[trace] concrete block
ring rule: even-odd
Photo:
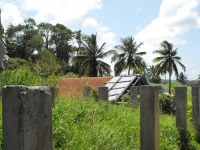
[[[175,90],[175,95],[176,111],[176,127],[180,130],[186,130],[187,128],[187,87],[176,87]]]
[[[140,86],[140,129],[140,149],[143,150],[159,150],[160,148],[160,143],[159,136],[160,132],[159,121],[159,102],[158,95],[160,91],[160,87],[158,86]]]
[[[90,97],[91,92],[91,88],[89,86],[85,86],[84,89],[84,97],[86,98]]]
[[[48,87],[37,87],[15,86],[8,86],[3,88],[2,104],[3,106],[3,118],[2,122],[3,130],[3,150],[52,150],[52,98],[51,89]]]
[[[99,87],[98,90],[98,100],[101,100],[108,101],[108,87]]]

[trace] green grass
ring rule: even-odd
[[[92,99],[87,99],[79,100],[71,98],[72,99],[57,98],[55,106],[53,109],[53,150],[74,150],[81,149],[86,150],[90,149],[95,150],[108,150],[112,149],[123,150],[135,150],[140,149],[140,111],[139,107],[133,108],[123,105],[116,105],[108,103],[102,102],[98,102]],[[176,128],[175,121],[175,117],[167,115],[160,115],[160,150],[177,150],[179,149],[178,145],[180,137]],[[199,148],[195,141],[195,132],[192,125],[190,120],[188,120],[188,124],[189,136],[188,134],[189,145],[192,149],[194,147]],[[2,127],[0,123],[0,143],[2,146]],[[2,114],[2,107],[0,104],[0,115]],[[0,116],[0,121],[1,123],[2,119]]]
[[[90,100],[86,101],[72,100],[58,100],[56,105],[53,110],[54,114],[53,121],[53,144],[55,150],[61,150],[68,149],[72,150],[79,149],[102,149],[107,150],[114,149],[125,150],[140,149],[140,136],[139,113],[140,111],[138,107],[134,109],[126,106],[121,105],[117,105],[107,104],[103,102],[99,105],[96,101]],[[160,150],[174,150],[179,149],[178,146],[179,137],[178,132],[176,128],[175,121],[175,117],[167,115],[160,115]],[[193,134],[189,138],[191,147],[196,144]],[[189,133],[192,132],[190,128]]]

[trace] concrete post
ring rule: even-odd
[[[175,90],[175,94],[176,92],[175,96],[176,110],[176,127],[180,130],[186,130],[187,128],[187,87],[176,87]]]
[[[200,112],[199,108],[200,102],[200,87],[192,87],[192,118],[193,124],[198,125],[200,124]]]
[[[103,100],[108,101],[108,87],[99,87],[98,90],[98,100]]]
[[[199,107],[200,103],[200,87],[192,87],[192,121],[197,131],[196,135],[197,139],[197,142],[200,143],[200,105]]]
[[[46,87],[37,87],[15,86],[8,86],[3,88],[2,104],[3,108],[3,118],[2,122],[3,130],[3,150],[52,150],[52,96],[50,88]]]
[[[130,87],[130,102],[131,106],[135,106],[133,105],[137,104],[138,100],[139,89],[138,86],[132,86],[134,87]]]
[[[160,133],[159,122],[159,103],[158,96],[160,88],[159,86],[140,86],[140,97],[141,99],[140,106],[140,148],[142,150],[159,150],[160,148],[159,131]]]
[[[84,97],[86,98],[90,97],[91,92],[91,88],[89,86],[85,86],[84,89]]]

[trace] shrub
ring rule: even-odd
[[[50,52],[51,51],[46,50],[44,51],[43,51],[38,54],[38,58],[36,59],[36,63],[33,63],[33,67],[32,65],[33,70],[36,74],[37,75],[41,76],[42,77],[47,77],[52,75],[56,75],[60,73],[59,72],[61,68],[59,64],[56,60],[56,59],[55,55]]]
[[[78,75],[72,72],[69,72],[63,76],[66,78],[78,78]]]
[[[13,70],[14,69],[27,67],[29,64],[25,59],[17,58],[10,58],[7,64],[6,68],[9,69]]]
[[[173,114],[175,111],[175,105],[174,96],[167,94],[160,94],[159,97],[160,106],[161,110],[162,113],[171,114]]]
[[[150,79],[148,80],[152,83],[158,83],[156,84],[161,83],[161,79],[160,76],[154,76]]]
[[[130,96],[131,95],[126,94],[122,95],[122,102],[130,102]]]

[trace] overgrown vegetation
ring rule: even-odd
[[[53,142],[55,150],[68,149],[106,149],[104,150],[113,149],[139,149],[140,145],[139,138],[140,134],[139,121],[139,108],[131,108],[126,106],[109,104],[104,102],[98,103],[96,101],[90,100],[84,101],[86,100],[66,99],[68,100],[58,99],[55,107],[53,110]],[[171,150],[179,149],[179,142],[180,138],[175,124],[175,117],[167,115],[161,115],[160,120],[160,150],[164,149]],[[195,142],[194,135],[191,135],[191,130],[189,130],[190,137],[188,137],[189,147],[191,148],[195,146]]]
[[[57,98],[56,103],[53,109],[53,150],[61,150],[68,149],[72,150],[81,149],[103,149],[107,150],[114,149],[127,149],[125,150],[140,149],[140,111],[139,107],[132,108],[127,105],[117,105],[109,103],[103,102],[105,101],[97,102],[94,98],[88,99],[72,99]],[[191,108],[188,108],[188,131],[180,134],[176,128],[175,120],[175,116],[163,114],[160,115],[160,150],[176,150],[187,147],[187,149],[194,149],[198,147],[196,141],[195,130],[191,123]],[[2,127],[0,122],[0,144],[2,145]],[[128,95],[124,95],[124,99],[129,99]],[[188,98],[192,97],[189,94],[192,94],[188,92]],[[1,116],[1,104],[0,106],[0,114]],[[190,98],[187,102],[191,102]],[[0,116],[0,121],[3,119]]]
[[[2,87],[6,85],[17,85],[34,86],[38,85],[43,86],[57,86],[58,83],[60,79],[60,77],[56,76],[49,76],[45,78],[37,75],[32,72],[29,68],[25,67],[23,68],[22,68],[11,70],[4,70],[0,75],[0,87]]]

